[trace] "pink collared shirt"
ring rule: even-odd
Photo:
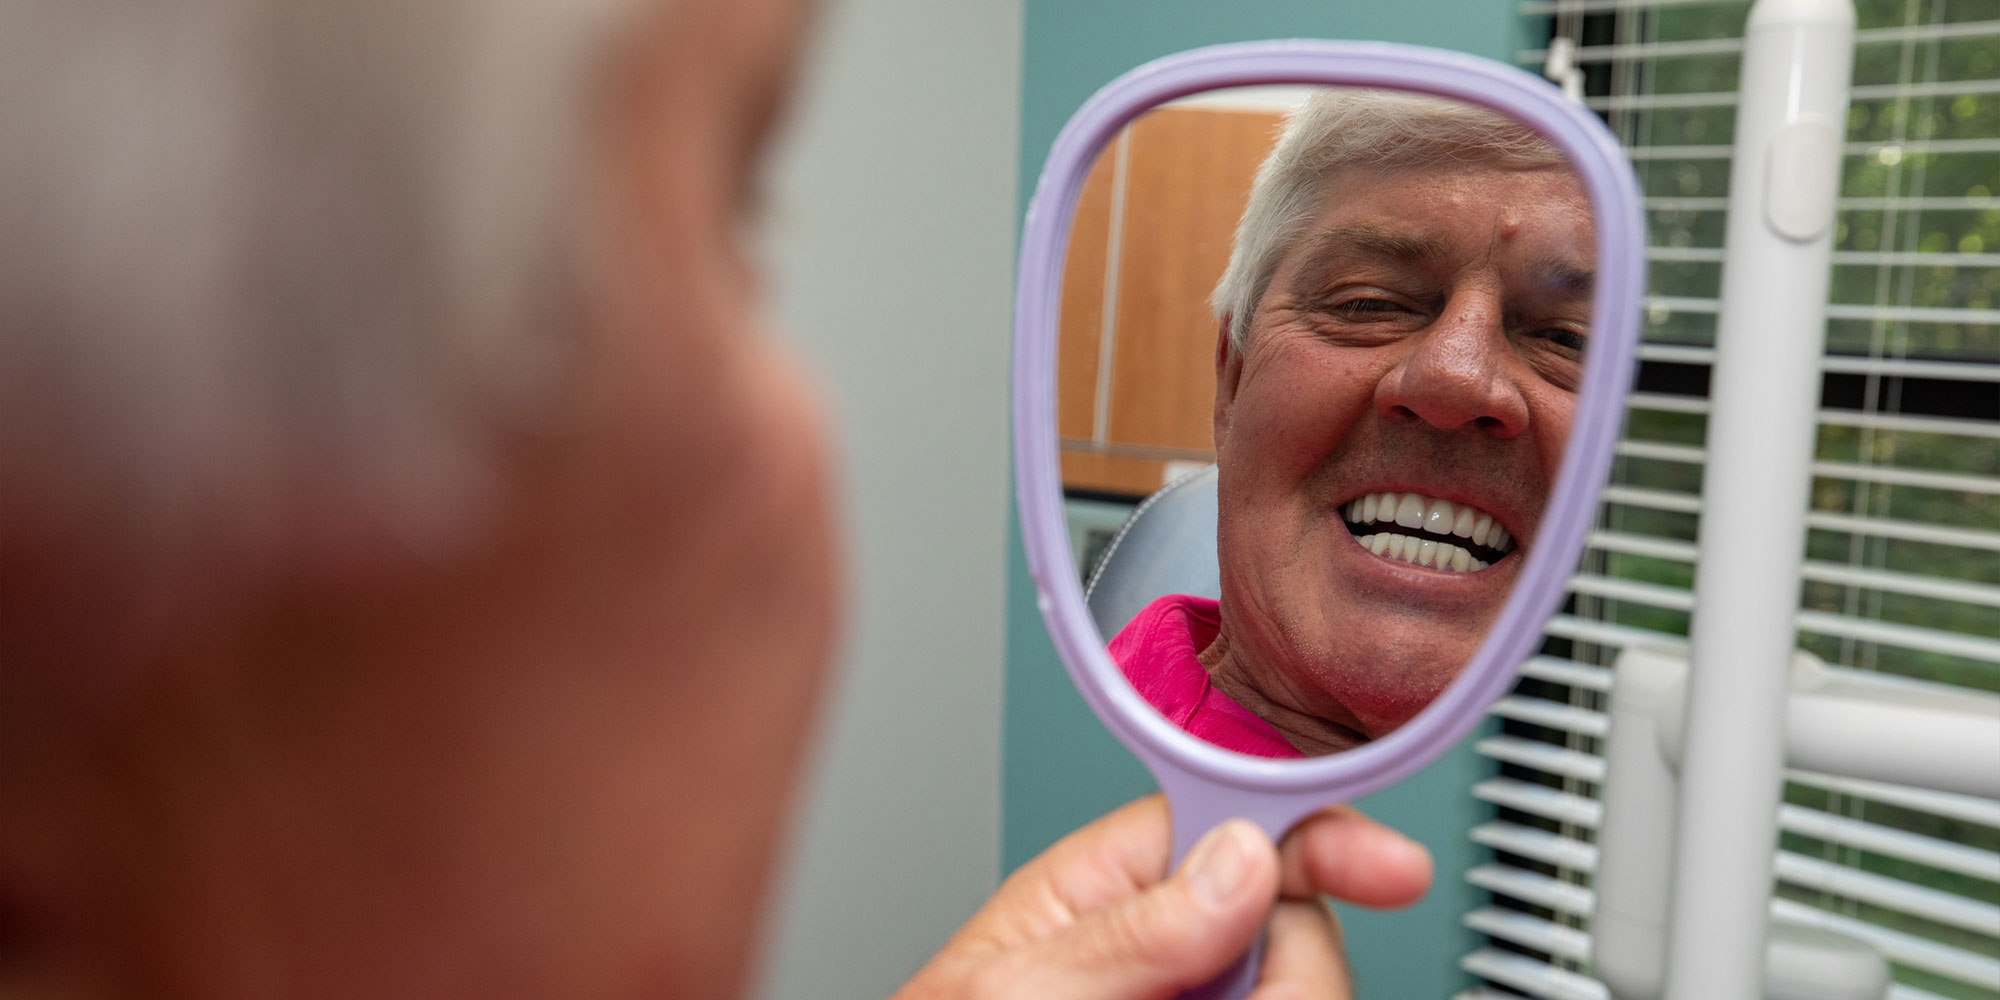
[[[1298,758],[1303,757],[1271,725],[1214,688],[1197,655],[1213,642],[1219,631],[1219,604],[1216,600],[1184,595],[1167,595],[1148,605],[1108,643],[1108,652],[1143,698],[1179,727],[1215,745],[1249,755],[1270,758]]]

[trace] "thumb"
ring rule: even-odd
[[[1274,903],[1278,886],[1278,859],[1273,844],[1261,830],[1247,820],[1235,819],[1218,826],[1199,841],[1177,874],[1153,887],[1085,918],[1020,957],[1019,997],[1133,999],[1166,998],[1214,978],[1249,947]]]

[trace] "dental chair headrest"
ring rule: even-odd
[[[1124,523],[1093,569],[1085,590],[1086,603],[1096,625],[1107,640],[1119,632],[1146,605],[1166,594],[1185,594],[1219,599],[1220,590],[1216,543],[1218,509],[1216,467],[1211,465],[1177,478],[1144,500]]]

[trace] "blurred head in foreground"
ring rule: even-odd
[[[0,991],[10,996],[723,996],[736,992],[795,758],[829,648],[834,605],[820,421],[810,390],[760,332],[740,215],[804,25],[791,0],[160,0],[27,0],[0,23],[0,230],[0,740]]]

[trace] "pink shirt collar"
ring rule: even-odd
[[[1303,757],[1271,725],[1214,688],[1197,657],[1219,633],[1219,602],[1188,595],[1167,595],[1146,606],[1108,645],[1108,652],[1143,698],[1177,726],[1215,745],[1249,755],[1270,758],[1296,758]]]

